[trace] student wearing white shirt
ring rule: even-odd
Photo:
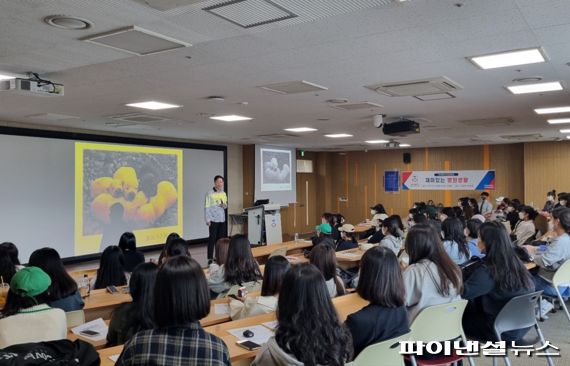
[[[50,307],[47,303],[47,291],[51,284],[51,279],[44,271],[37,267],[30,266],[22,269],[15,274],[10,283],[10,290],[0,318],[0,349],[16,344],[51,341],[65,339],[67,335],[67,326],[65,314],[63,310]]]
[[[489,197],[489,193],[487,192],[482,192],[480,198],[481,199],[478,204],[478,210],[481,215],[491,214],[493,210],[493,205],[488,201]]]
[[[517,245],[521,245],[525,244],[534,237],[536,233],[536,229],[534,224],[534,220],[538,213],[530,206],[522,206],[519,210],[519,217],[520,221],[516,225],[511,235],[513,240],[513,243]]]

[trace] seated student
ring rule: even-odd
[[[158,272],[158,266],[153,263],[149,262],[139,264],[132,273],[129,283],[129,288],[133,301],[121,305],[113,311],[109,325],[107,337],[107,347],[123,344],[139,331],[153,328],[153,295],[156,277]]]
[[[211,291],[218,295],[224,295],[233,286],[238,285],[248,287],[248,292],[257,291],[261,284],[262,276],[258,264],[253,256],[250,243],[245,235],[234,235],[230,242],[227,259],[225,264],[221,266],[220,270],[209,275],[208,282]]]
[[[468,337],[483,341],[499,341],[494,334],[494,321],[506,303],[514,297],[529,293],[535,290],[530,274],[514,252],[514,248],[504,227],[501,223],[495,221],[482,224],[479,230],[479,249],[486,254],[479,267],[473,271],[469,278],[464,283],[463,299],[470,300],[463,315],[463,329]],[[502,334],[502,340],[509,342],[519,340],[525,335],[529,329],[506,332]]]
[[[5,305],[0,314],[0,349],[17,344],[48,341],[65,339],[67,335],[66,317],[63,310],[52,308],[47,304],[47,291],[51,283],[51,279],[44,271],[37,267],[30,266],[22,269],[13,276]]]
[[[459,300],[462,289],[461,269],[448,257],[443,248],[438,232],[430,225],[416,225],[408,232],[405,242],[405,250],[409,257],[409,265],[403,273],[404,284],[406,289],[406,304],[410,321],[413,321],[419,312],[428,306],[437,305]]]
[[[522,206],[519,210],[519,217],[520,221],[516,225],[512,233],[511,232],[511,237],[515,245],[522,245],[526,244],[533,239],[536,233],[536,229],[534,224],[534,220],[538,213],[530,206]]]
[[[130,232],[126,232],[121,235],[119,242],[119,246],[123,252],[125,263],[125,270],[128,272],[132,272],[137,265],[145,262],[145,257],[143,253],[137,250],[136,243],[136,238],[134,234]]]
[[[339,239],[340,235],[339,234],[337,229],[336,231],[336,215],[332,213],[325,212],[321,217],[321,224],[326,224],[330,225],[330,233],[325,235],[330,235],[333,241],[334,242],[335,242]],[[317,236],[319,236],[319,230],[318,228],[322,225],[318,225],[316,229],[317,231]]]
[[[319,224],[315,228],[317,235],[312,238],[313,245],[315,246],[322,243],[331,246],[333,249],[335,246],[335,241],[332,235],[332,228],[330,224],[326,223]]]
[[[185,256],[176,256],[165,261],[158,271],[153,296],[154,300],[153,319],[155,325],[154,329],[138,331],[126,344],[116,364],[118,366],[141,366],[164,365],[174,366],[197,365],[210,365],[215,366],[230,365],[229,353],[225,344],[221,339],[205,331],[198,321],[208,315],[210,308],[208,287],[203,270],[195,260]]]
[[[167,249],[169,243],[174,240],[180,238],[179,234],[178,234],[174,232],[168,235],[166,239],[165,244],[163,247],[158,259],[157,263],[160,265],[161,264],[165,261],[166,253],[166,247]]]
[[[84,308],[84,302],[78,290],[78,286],[76,282],[68,273],[65,268],[57,251],[51,248],[44,248],[34,251],[30,256],[28,265],[40,268],[50,276],[51,284],[48,290],[48,303],[51,308],[59,308],[66,312],[80,310]]]
[[[375,247],[366,251],[362,258],[357,293],[364,299],[371,303],[355,313],[347,316],[346,324],[352,333],[355,357],[367,346],[402,335],[409,331],[407,311],[404,305],[405,295],[405,290],[401,271],[396,257],[390,249],[379,247]]]
[[[519,213],[518,211],[520,207],[522,207],[521,201],[515,198],[507,205],[506,210],[506,219],[510,224],[511,230],[514,230],[514,228],[519,220]]]
[[[459,265],[466,262],[471,257],[468,246],[464,233],[464,228],[461,222],[458,218],[448,218],[442,223],[443,241],[443,247],[445,251],[449,256],[453,262]]]
[[[337,313],[325,288],[324,279],[319,270],[310,264],[294,265],[286,274],[282,286],[278,302],[278,309],[277,316],[278,326],[274,337],[264,344],[253,362],[251,366],[318,365],[342,366],[352,358],[352,341],[349,329],[341,324]]]
[[[423,214],[414,214],[412,218],[412,225],[409,226],[411,227],[417,224],[424,224],[428,223],[428,218]]]
[[[13,262],[9,252],[6,248],[0,247],[0,275],[4,283],[9,283],[17,271],[17,266]]]
[[[100,263],[94,282],[93,289],[103,289],[109,286],[123,286],[128,284],[124,266],[124,259],[122,251],[118,246],[108,246],[103,252],[101,256]]]
[[[382,223],[388,216],[385,214],[377,214],[373,216],[372,224],[375,230],[374,234],[369,237],[367,241],[368,243],[375,244],[379,244],[380,242],[384,237],[384,235],[382,231]]]
[[[232,299],[230,302],[230,312],[232,320],[245,318],[261,314],[275,312],[276,310],[278,298],[284,276],[291,266],[289,262],[284,256],[273,256],[268,259],[265,266],[260,296],[248,296],[244,299]]]
[[[12,262],[16,267],[16,270],[19,270],[25,267],[20,263],[19,257],[19,253],[18,249],[16,245],[10,242],[3,242],[0,246],[0,250],[2,249],[6,251],[8,254]]]
[[[382,231],[384,238],[380,241],[379,246],[388,248],[397,256],[401,249],[403,241],[403,234],[400,228],[399,222],[395,214],[385,219],[382,224]]]
[[[446,220],[448,218],[452,218],[456,217],[457,212],[451,207],[444,207],[438,217],[440,222],[442,222]]]
[[[478,246],[478,235],[479,229],[482,224],[479,220],[475,219],[467,220],[465,229],[464,230],[464,234],[465,234],[469,251],[471,257],[484,257],[485,255],[481,253],[481,252]]]
[[[321,272],[324,277],[328,292],[331,298],[345,294],[345,290],[344,285],[340,277],[336,273],[337,264],[335,250],[327,245],[319,244],[312,249],[309,258],[310,263],[316,266]]]
[[[339,230],[341,237],[336,247],[336,251],[346,250],[356,248],[358,248],[358,242],[356,238],[355,227],[350,224],[345,224],[339,228]]]
[[[552,212],[556,204],[556,190],[552,189],[554,190],[547,192],[547,199],[544,206],[542,211],[548,213]]]
[[[474,215],[481,214],[480,207],[478,201],[474,198],[469,198],[469,206],[472,208],[473,212]]]
[[[181,238],[177,238],[170,241],[167,245],[165,249],[165,256],[163,260],[166,259],[181,255],[191,257],[189,250],[189,246],[186,240]]]
[[[215,244],[214,259],[209,265],[208,268],[208,276],[216,277],[217,272],[223,271],[223,267],[227,260],[228,253],[230,242],[230,238],[219,238]],[[222,272],[221,276],[223,277],[223,272]]]
[[[558,194],[558,202],[555,206],[554,208],[561,207],[568,207],[568,203],[570,200],[570,194],[569,194],[565,192],[562,192]]]
[[[534,262],[539,268],[538,274],[533,276],[533,280],[537,291],[542,290],[545,295],[553,296],[557,296],[556,292],[551,283],[555,272],[563,263],[570,259],[570,209],[564,207],[554,208],[552,212],[553,228],[557,235],[550,244],[546,246],[546,251],[542,252],[538,252],[538,247],[530,246],[524,246],[534,257]],[[570,296],[570,289],[568,287],[560,289],[562,296]]]

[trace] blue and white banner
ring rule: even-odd
[[[495,170],[462,170],[460,171],[406,171],[402,172],[402,189],[405,190],[495,190]]]

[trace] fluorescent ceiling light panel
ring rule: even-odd
[[[490,69],[529,64],[546,62],[546,59],[540,48],[531,48],[533,49],[516,50],[474,57],[470,57],[469,60],[482,69]]]
[[[214,116],[208,118],[221,121],[227,122],[246,121],[252,120],[252,118],[238,115],[222,115],[218,116]]]
[[[288,128],[284,129],[285,131],[294,132],[312,132],[317,131],[317,129],[308,127],[298,127],[296,128]]]
[[[366,143],[371,144],[378,144],[387,143],[390,141],[386,140],[369,140],[365,141]]]
[[[559,107],[539,108],[533,110],[538,114],[546,114],[565,113],[570,112],[570,106],[561,106]]]
[[[516,94],[541,93],[540,92],[558,91],[563,90],[563,88],[560,82],[556,81],[557,82],[548,82],[531,84],[517,85],[508,86],[506,87],[511,93]]]
[[[570,123],[570,118],[561,118],[557,119],[550,119],[546,121],[550,124],[561,124]]]
[[[570,133],[570,129],[561,129],[560,132],[562,133],[566,133],[566,134]]]
[[[330,138],[342,138],[353,137],[353,135],[344,133],[340,133],[336,134],[326,134],[323,136]]]
[[[0,81],[4,80],[8,80],[15,79],[16,77],[11,75],[3,74],[0,73]]]
[[[570,136],[566,136],[567,139],[570,139]]]
[[[404,144],[399,144],[399,147],[411,147],[411,145],[410,144],[402,143]]]
[[[126,106],[138,108],[140,108],[152,110],[158,110],[175,108],[179,108],[182,106],[154,101],[144,101],[146,102],[142,102],[126,104]]]

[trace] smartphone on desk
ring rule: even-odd
[[[101,334],[98,332],[93,330],[87,329],[86,330],[80,331],[80,335],[91,336],[95,336]]]
[[[261,348],[261,345],[258,344],[249,340],[241,340],[236,342],[238,346],[243,348],[249,351],[252,351],[257,350]]]
[[[106,288],[107,292],[111,293],[112,294],[118,293],[118,288],[117,290],[116,286],[112,285],[111,286],[107,286]]]

